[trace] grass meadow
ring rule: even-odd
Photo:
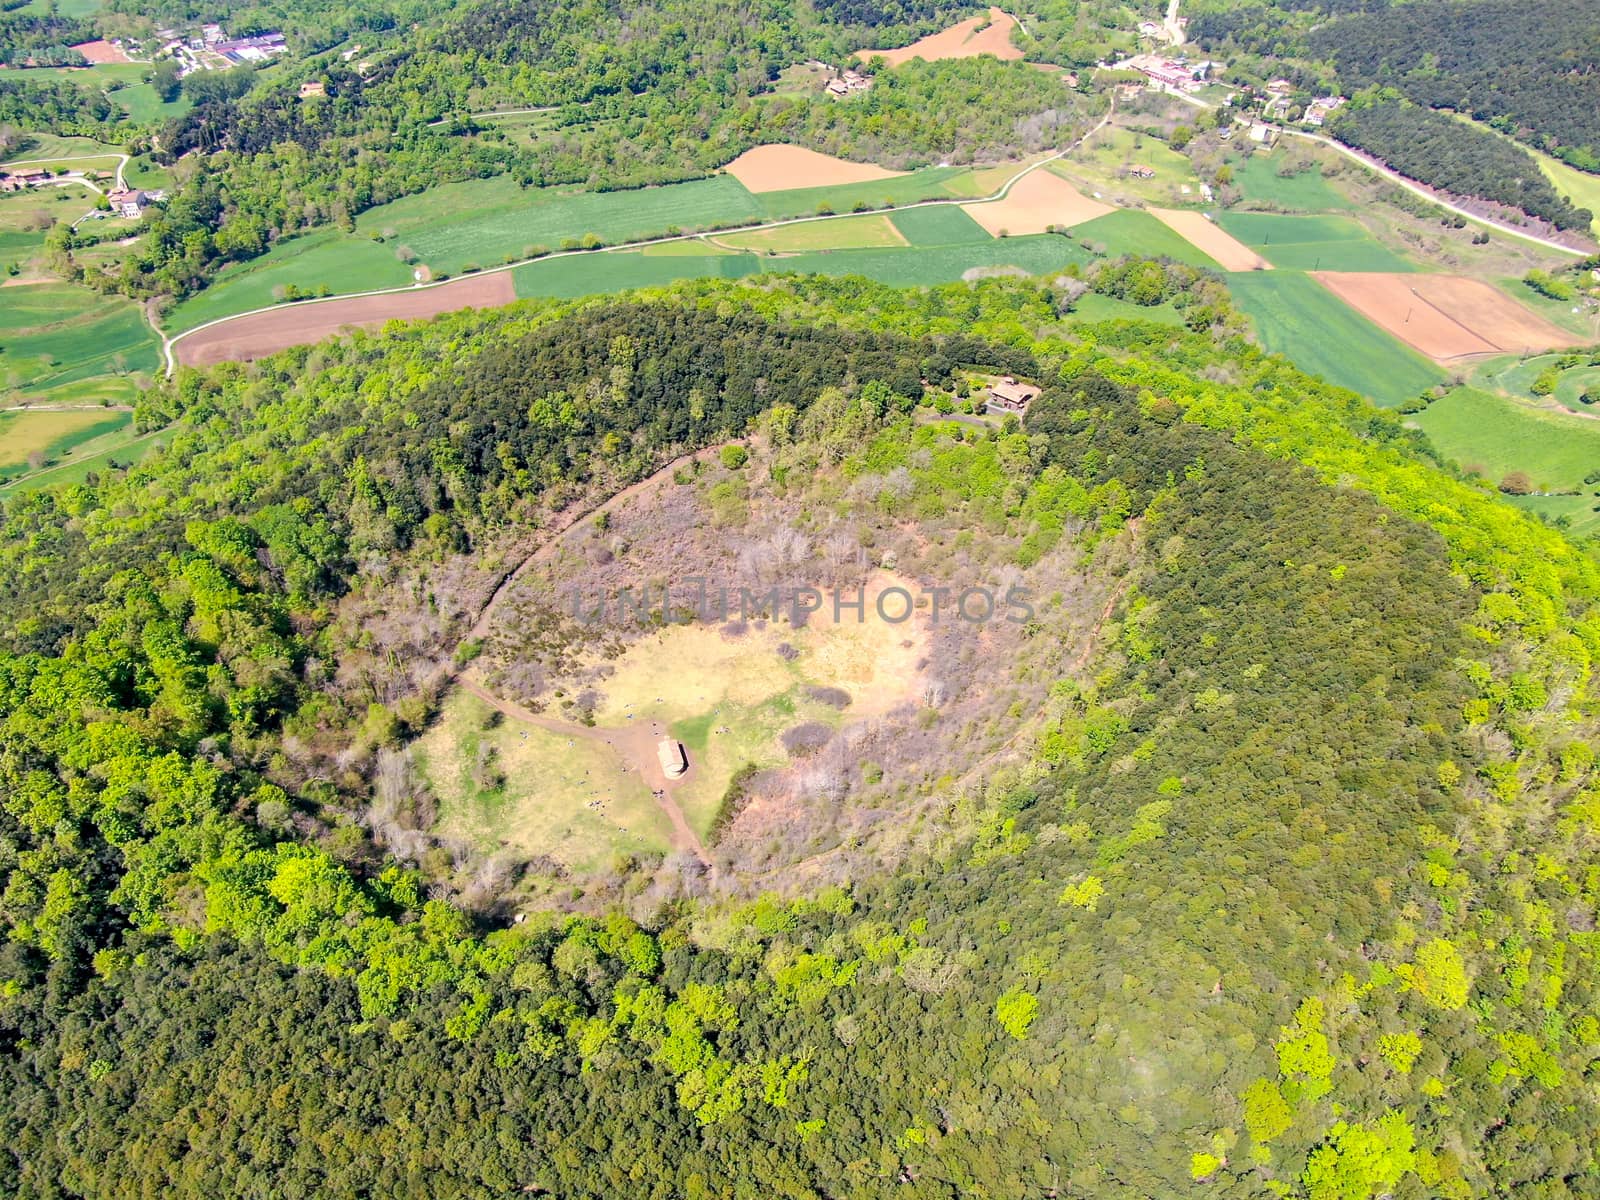
[[[1238,306],[1251,318],[1259,343],[1269,351],[1281,353],[1304,370],[1362,394],[1383,406],[1396,406],[1446,379],[1442,370],[1352,310],[1307,275],[1293,270],[1230,273],[1226,278]]]
[[[529,854],[547,854],[583,873],[604,867],[616,852],[667,851],[671,846],[671,827],[641,776],[624,768],[620,757],[590,739],[572,738],[509,718],[493,722],[494,710],[471,694],[458,692],[448,700],[434,725],[415,746],[417,761],[440,804],[436,834],[462,839],[486,850],[505,843]]]
[[[126,430],[133,417],[129,412],[103,409],[80,409],[60,411],[0,411],[0,482],[30,471],[34,460],[43,464],[55,462],[75,448],[99,438]]]
[[[1577,496],[1529,496],[1520,501],[1524,506],[1551,516],[1567,515],[1576,534],[1600,533],[1600,515],[1592,511],[1600,499],[1595,486],[1583,483],[1585,476],[1600,466],[1600,423],[1548,409],[1537,409],[1480,389],[1459,388],[1411,418],[1429,437],[1442,456],[1497,483],[1512,471],[1525,473],[1536,492],[1577,491]]]
[[[1084,246],[1109,256],[1135,255],[1166,258],[1196,266],[1217,270],[1219,266],[1213,259],[1151,214],[1138,209],[1125,209],[1098,217],[1073,227],[1072,234]]]
[[[159,366],[159,346],[136,304],[65,284],[37,284],[5,290],[0,312],[0,379],[12,383],[29,395],[48,401],[69,384],[74,401],[114,398],[120,403],[129,384],[124,377],[131,372],[152,372]]]
[[[1280,174],[1283,164],[1290,161],[1285,150],[1257,151],[1248,156],[1230,159],[1234,184],[1248,202],[1308,213],[1348,210],[1353,207],[1352,202],[1328,182],[1317,165],[1287,176]]]
[[[993,236],[958,205],[939,205],[907,209],[894,213],[890,219],[905,241],[915,246],[939,246],[988,243]]]
[[[1356,219],[1339,215],[1286,215],[1257,213],[1225,212],[1218,214],[1218,224],[1233,237],[1251,247],[1278,268],[1297,271],[1402,272],[1417,271],[1417,266],[1379,243]]]
[[[887,215],[863,215],[855,217],[813,221],[719,237],[715,240],[722,245],[756,251],[797,252],[849,248],[904,246],[908,241]]]

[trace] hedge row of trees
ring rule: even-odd
[[[1408,103],[1390,91],[1346,105],[1329,121],[1329,131],[1339,139],[1382,160],[1401,173],[1459,196],[1482,198],[1523,211],[1553,224],[1557,229],[1586,231],[1593,217],[1589,210],[1576,207],[1552,186],[1527,150],[1493,133],[1466,124],[1450,116]]]

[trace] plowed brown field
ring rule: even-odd
[[[392,320],[426,318],[461,309],[499,307],[517,299],[509,270],[459,279],[435,287],[317,302],[303,302],[236,317],[182,336],[174,343],[177,359],[182,365],[199,366],[228,361],[250,361],[292,346],[313,343],[350,327],[373,328]]]

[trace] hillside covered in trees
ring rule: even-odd
[[[1184,329],[1137,322],[1061,326],[1067,294],[1029,280],[901,293],[861,282],[767,278],[758,284],[700,283],[624,301],[515,305],[180,376],[145,396],[139,416],[167,445],[141,465],[6,503],[0,712],[0,1190],[17,1195],[838,1196],[1592,1196],[1600,1182],[1595,1152],[1597,825],[1593,659],[1600,650],[1600,566],[1587,550],[1456,475],[1396,419],[1249,346],[1213,293]],[[1045,543],[1079,550],[1058,586],[1106,588],[1106,622],[996,763],[960,763],[904,804],[938,833],[881,868],[858,856],[843,877],[699,878],[636,860],[517,920],[460,892],[446,858],[390,849],[363,822],[382,758],[430,722],[451,646],[518,546],[688,450],[753,433],[751,470],[838,479],[840,499],[958,539],[962,521],[1032,563]],[[917,421],[908,403],[964,365],[1032,376],[1045,388],[1020,428]]]
[[[1408,176],[1451,192],[1513,206],[1564,229],[1582,228],[1588,221],[1549,186],[1531,155],[1447,115],[1461,113],[1585,171],[1600,171],[1600,65],[1594,41],[1600,10],[1596,0],[1523,4],[1505,0],[1424,0],[1412,4],[1385,0],[1275,0],[1271,3],[1198,0],[1189,12],[1191,37],[1251,80],[1284,76],[1311,95],[1332,91],[1367,101],[1363,109],[1342,111],[1328,130],[1346,143],[1383,158]]]
[[[1467,125],[1451,116],[1394,98],[1364,98],[1340,109],[1329,123],[1328,130],[1342,141],[1375,156],[1402,173],[1453,194],[1491,200],[1542,219],[1563,230],[1587,230],[1592,219],[1590,211],[1576,207],[1557,192],[1525,149],[1494,133]]]
[[[1584,0],[1424,0],[1420,3],[1395,4],[1320,25],[1306,39],[1311,54],[1332,61],[1350,91],[1372,86],[1394,86],[1417,104],[1466,112],[1588,171],[1600,170],[1600,90],[1595,33],[1600,24],[1600,1]]]

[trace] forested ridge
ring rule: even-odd
[[[1457,195],[1484,198],[1546,220],[1558,229],[1586,231],[1593,214],[1570,203],[1546,180],[1526,150],[1489,131],[1468,126],[1457,118],[1406,102],[1391,92],[1388,96],[1365,97],[1340,109],[1327,124],[1330,133],[1347,143],[1373,155],[1401,173]]]
[[[1190,331],[1128,322],[1062,328],[1052,288],[1015,280],[903,293],[853,280],[764,280],[759,286],[701,282],[634,300],[521,305],[182,374],[141,402],[167,448],[139,467],[11,501],[3,512],[8,650],[0,659],[0,1190],[19,1195],[860,1195],[1590,1196],[1596,1191],[1596,810],[1591,662],[1600,648],[1600,572],[1588,552],[1441,467],[1398,420],[1252,349],[1215,310]],[[1080,676],[1059,679],[1019,762],[943,785],[941,848],[840,887],[537,914],[517,925],[430,888],[425,864],[390,859],[344,815],[372,784],[373,757],[426,723],[435,695],[350,618],[414,605],[418,635],[447,639],[471,611],[446,599],[445,580],[570,504],[615,490],[686,449],[740,433],[842,386],[851,438],[812,468],[906,481],[917,504],[993,522],[1020,547],[1069,536],[1127,571],[1102,651]],[[912,427],[900,401],[973,361],[1046,382],[1021,434]]]
[[[1594,31],[1600,26],[1600,4],[1594,0],[1422,0],[1323,24],[1308,36],[1311,53],[1334,62],[1342,81],[1352,90],[1375,85],[1396,87],[1419,105],[1467,112],[1587,170],[1600,170],[1600,87]]]

